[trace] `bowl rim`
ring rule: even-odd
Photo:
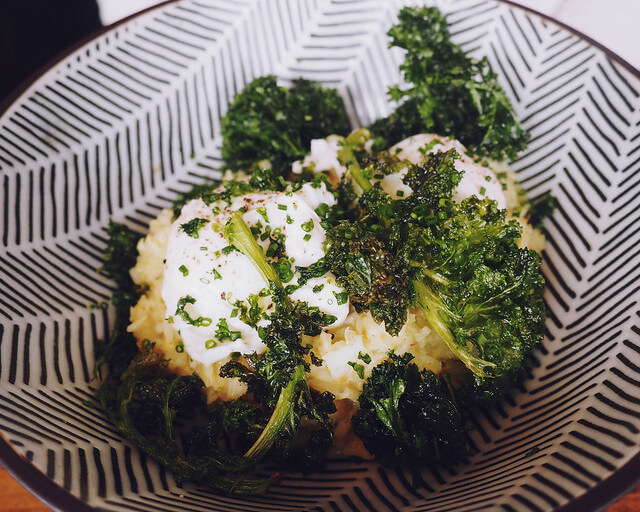
[[[95,508],[69,492],[59,485],[14,449],[0,431],[0,465],[27,490],[46,505],[61,512],[96,512]],[[558,512],[581,512],[585,510],[601,510],[619,500],[640,483],[640,451],[610,475],[594,485],[584,493],[558,509]],[[0,120],[20,98],[24,94],[41,79],[43,75],[79,49],[117,27],[125,24],[154,10],[160,10],[170,4],[177,3],[182,0],[164,0],[159,3],[143,9],[94,31],[60,52],[39,67],[20,83],[9,95],[0,101]],[[492,0],[530,13],[550,22],[579,37],[605,54],[607,58],[621,66],[640,81],[640,68],[636,67],[603,44],[569,25],[534,9],[520,4],[513,0]]]

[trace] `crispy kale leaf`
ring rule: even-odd
[[[399,356],[391,353],[389,359],[376,366],[365,383],[359,399],[360,410],[353,419],[354,431],[363,442],[366,448],[381,464],[392,467],[405,465],[416,471],[422,468],[443,465],[453,467],[466,457],[466,437],[463,420],[456,406],[449,396],[446,386],[442,384],[433,372],[421,370],[410,361],[414,358],[410,353]]]
[[[546,311],[542,297],[544,281],[539,271],[540,257],[536,252],[518,247],[521,230],[517,222],[505,220],[505,211],[499,210],[493,201],[473,196],[457,204],[452,198],[452,191],[461,176],[454,166],[457,154],[453,151],[430,155],[422,166],[409,166],[403,182],[414,191],[407,197],[394,200],[380,188],[372,185],[367,177],[372,172],[352,160],[348,172],[363,191],[357,202],[355,219],[329,231],[326,258],[340,283],[357,292],[356,299],[362,301],[362,295],[375,307],[391,333],[397,332],[399,313],[394,311],[385,312],[392,298],[384,296],[382,301],[376,288],[369,283],[394,279],[400,274],[412,292],[397,293],[397,308],[419,306],[434,330],[466,366],[479,378],[494,378],[518,369],[526,353],[542,339]],[[379,250],[393,255],[393,265],[377,267],[375,275],[367,265],[361,265],[355,277],[349,270],[349,260],[354,253],[344,248],[354,247],[373,238],[379,245]],[[351,284],[357,278],[360,288]]]
[[[108,227],[109,242],[103,258],[103,263],[100,270],[106,277],[114,281],[116,287],[112,296],[112,304],[115,309],[115,319],[111,336],[108,340],[103,341],[97,348],[96,369],[105,363],[112,371],[102,385],[102,392],[106,395],[111,395],[108,400],[113,400],[114,390],[117,386],[118,376],[124,372],[137,352],[136,341],[132,334],[127,331],[130,307],[136,303],[140,295],[128,271],[135,265],[137,254],[137,243],[142,236],[123,224],[110,221]]]
[[[405,60],[400,69],[409,87],[396,86],[390,89],[390,98],[401,103],[397,110],[388,117],[374,123],[371,127],[372,134],[383,139],[385,147],[416,133],[428,132],[454,136],[469,148],[472,153],[493,158],[497,160],[514,159],[519,151],[525,148],[529,136],[518,124],[510,101],[501,87],[486,58],[479,60],[466,56],[462,48],[451,41],[447,21],[437,8],[421,7],[405,7],[399,13],[399,23],[390,29],[391,45],[407,50]]]
[[[337,276],[339,284],[348,292],[351,303],[358,311],[369,310],[374,319],[379,322],[384,321],[387,331],[392,334],[397,334],[406,321],[407,310],[415,301],[415,294],[405,266],[382,240],[380,234],[372,233],[368,227],[362,223],[341,223],[329,230],[327,235],[329,242],[325,259],[326,263]]]
[[[222,121],[222,133],[223,139],[222,154],[228,168],[249,170],[256,161],[268,160],[277,175],[283,175],[287,173],[292,162],[303,157],[309,151],[311,139],[325,137],[331,134],[347,134],[349,127],[343,102],[337,91],[321,87],[315,83],[304,79],[295,80],[290,90],[278,85],[275,76],[271,75],[255,79],[237,95]]]
[[[117,392],[116,407],[102,401],[103,395],[98,393],[105,411],[112,422],[122,433],[142,450],[173,471],[178,479],[193,479],[220,491],[239,494],[262,494],[278,477],[277,473],[262,479],[249,479],[247,474],[254,461],[241,454],[235,454],[217,440],[204,450],[202,443],[181,444],[178,429],[183,425],[193,425],[193,432],[183,434],[192,439],[202,438],[213,431],[218,434],[222,431],[221,427],[215,428],[220,416],[219,410],[207,408],[201,379],[191,376],[179,376],[163,373],[162,361],[153,349],[153,344],[148,344],[143,352],[136,356],[121,377]],[[241,407],[235,406],[227,416],[233,416],[230,421],[247,429],[246,411]]]
[[[306,377],[310,347],[303,342],[302,335],[315,336],[334,318],[303,302],[294,302],[290,300],[277,273],[267,260],[265,255],[239,212],[235,212],[227,225],[225,233],[230,243],[251,260],[264,278],[270,289],[276,308],[267,326],[262,329],[262,338],[268,350],[261,355],[253,354],[246,356],[247,365],[232,360],[221,369],[221,376],[236,377],[247,383],[249,391],[266,410],[272,412],[269,422],[256,442],[244,457],[257,460],[273,448],[272,454],[297,454],[292,459],[302,463],[306,469],[322,460],[326,451],[331,445],[333,428],[328,416],[336,410],[332,393],[318,394],[310,390]],[[314,442],[301,450],[295,450],[290,443],[294,438],[303,417],[315,422],[318,428],[312,436]]]
[[[545,219],[552,215],[557,206],[557,199],[549,193],[547,193],[529,202],[530,203],[526,219],[533,227],[540,229],[544,229],[543,223]]]

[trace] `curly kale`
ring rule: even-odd
[[[406,321],[407,309],[415,302],[415,294],[409,280],[406,267],[376,234],[372,233],[362,223],[341,223],[327,232],[328,241],[325,262],[336,275],[339,284],[348,292],[351,303],[358,311],[369,310],[374,319],[379,322],[384,321],[387,331],[394,335],[398,333]]]
[[[417,472],[422,468],[444,465],[452,467],[464,460],[467,454],[464,422],[461,414],[449,395],[446,387],[433,372],[421,370],[411,361],[414,355],[406,354],[399,356],[391,353],[389,359],[376,366],[365,383],[359,399],[360,410],[352,420],[355,433],[363,442],[365,447],[383,465],[394,467],[405,465]]]
[[[244,399],[239,399],[223,402],[213,407],[209,407],[204,418],[199,418],[198,428],[192,430],[186,437],[186,452],[192,454],[192,458],[198,453],[200,457],[213,453],[219,452],[222,448],[231,455],[240,456],[246,452],[256,440],[267,423],[269,418],[267,414]]]
[[[526,219],[533,227],[540,229],[544,228],[543,224],[544,220],[552,215],[557,206],[557,199],[549,193],[546,193],[530,202]]]
[[[207,408],[202,381],[194,376],[178,376],[166,373],[159,355],[155,353],[153,343],[147,343],[142,351],[133,359],[125,372],[119,376],[115,403],[106,400],[110,395],[103,393],[104,381],[97,393],[103,408],[111,421],[125,436],[142,450],[172,471],[179,480],[185,478],[195,480],[223,492],[242,494],[263,494],[279,476],[274,474],[267,478],[257,479],[249,478],[247,474],[255,461],[241,454],[235,454],[219,442],[209,444],[204,451],[202,442],[182,444],[182,434],[193,439],[204,438],[217,416],[216,409]],[[233,410],[236,424],[242,422],[243,409],[236,406]],[[180,429],[192,425],[193,432],[189,433]]]
[[[534,251],[517,247],[522,231],[517,221],[505,221],[505,210],[499,210],[493,201],[472,196],[459,203],[452,200],[452,191],[461,177],[454,165],[457,154],[453,151],[429,155],[422,166],[406,164],[408,169],[403,181],[413,190],[407,198],[393,199],[367,177],[373,173],[354,159],[349,166],[349,174],[362,191],[356,205],[357,217],[352,221],[346,221],[328,232],[327,260],[340,283],[357,292],[355,299],[362,302],[362,295],[377,309],[390,332],[396,332],[400,313],[388,307],[393,297],[383,296],[369,283],[391,281],[401,275],[411,292],[404,290],[397,295],[397,308],[418,306],[436,333],[444,340],[455,355],[480,379],[498,377],[520,368],[524,355],[542,340],[545,318],[545,307],[542,298],[544,282],[539,270],[540,256]],[[380,252],[394,255],[393,264],[376,268],[361,264],[355,274],[349,271],[354,252],[346,249],[370,242],[374,238]],[[355,280],[360,288],[351,285]]]
[[[345,134],[350,130],[343,101],[338,92],[332,89],[324,88],[313,82],[302,79],[294,81],[290,90],[278,85],[276,76],[270,75],[255,79],[244,88],[235,98],[222,121],[222,155],[228,168],[250,170],[256,161],[267,160],[277,175],[288,174],[290,164],[294,161],[303,158],[309,150],[311,139],[325,137],[331,134]]]
[[[397,110],[388,117],[374,123],[370,128],[374,135],[383,139],[386,147],[406,137],[422,132],[428,132],[454,136],[469,148],[473,154],[490,157],[497,160],[514,159],[519,151],[526,147],[529,136],[518,124],[510,101],[501,87],[486,58],[478,60],[467,56],[461,47],[452,43],[446,19],[436,7],[405,7],[399,13],[399,23],[390,29],[391,45],[404,49],[406,53],[405,60],[400,69],[408,87],[395,86],[390,89],[390,98],[401,103]]]
[[[139,299],[140,293],[130,275],[129,270],[135,265],[137,256],[137,243],[142,236],[123,224],[110,221],[107,232],[109,239],[100,270],[106,277],[114,281],[116,287],[113,293],[111,302],[115,309],[115,319],[110,338],[98,345],[96,357],[96,370],[105,363],[111,370],[111,374],[105,380],[101,389],[106,399],[112,403],[115,399],[115,389],[118,385],[117,379],[126,369],[137,352],[136,341],[132,334],[127,331],[130,309]]]

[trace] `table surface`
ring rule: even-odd
[[[0,466],[0,512],[50,512],[52,509],[43,504],[25,489],[2,468]],[[640,485],[631,492],[623,498],[606,509],[606,512],[640,512]]]

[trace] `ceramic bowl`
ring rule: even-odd
[[[109,333],[112,312],[88,307],[109,299],[113,285],[97,272],[106,241],[106,226],[112,218],[144,232],[149,221],[179,193],[204,180],[220,177],[220,121],[233,97],[251,78],[275,73],[284,84],[303,76],[340,90],[353,126],[363,126],[391,111],[386,88],[397,82],[402,53],[388,49],[387,32],[403,2],[384,0],[185,0],[164,4],[110,28],[65,57],[27,88],[0,117],[0,456],[5,466],[39,497],[58,510],[140,511],[221,510],[254,511],[501,511],[592,510],[602,506],[638,481],[640,466],[640,80],[624,63],[578,34],[536,14],[504,2],[469,0],[431,1],[447,14],[455,41],[473,56],[487,56],[525,128],[533,134],[529,148],[511,165],[532,198],[551,191],[560,204],[546,224],[548,236],[543,268],[547,281],[546,301],[550,311],[545,339],[529,377],[494,409],[476,411],[470,436],[479,451],[455,471],[424,472],[420,487],[413,487],[409,473],[346,459],[331,459],[325,471],[307,476],[285,472],[283,481],[262,498],[220,496],[197,484],[181,482],[122,438],[93,403],[95,345]]]

